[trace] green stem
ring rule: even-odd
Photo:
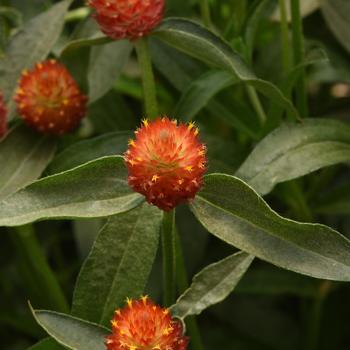
[[[202,19],[205,26],[210,27],[211,25],[211,17],[209,4],[208,0],[200,0],[200,6]]]
[[[48,263],[39,243],[32,225],[18,226],[12,234],[13,242],[16,248],[22,259],[32,274],[32,278],[37,285],[41,293],[50,303],[48,306],[53,308],[58,311],[65,312],[69,312],[69,308],[68,303],[61,288],[58,283],[56,278]]]
[[[175,235],[176,243],[176,261],[177,271],[176,278],[179,291],[181,294],[186,290],[187,290],[189,286],[187,273],[183,254],[180,238],[177,231]],[[192,350],[204,350],[204,346],[202,342],[200,333],[196,318],[193,316],[187,317],[185,321],[187,330],[191,340],[191,346]]]
[[[154,76],[150,54],[148,41],[147,37],[145,37],[140,39],[135,42],[135,46],[137,54],[142,76],[143,87],[143,91],[145,103],[145,110],[146,114],[149,119],[155,119],[158,115],[158,106],[156,92],[156,88]]]
[[[293,37],[293,48],[294,66],[301,66],[304,60],[304,42],[303,33],[302,20],[300,12],[300,0],[291,0],[292,27]],[[296,85],[296,91],[295,89],[296,99],[296,104],[299,111],[301,117],[307,117],[308,115],[307,95],[306,86],[305,68],[301,68],[301,74]]]
[[[256,112],[259,119],[261,125],[263,125],[266,123],[267,117],[264,110],[258,95],[254,87],[250,86],[246,86],[246,90],[249,98]]]
[[[81,7],[76,9],[75,9],[68,12],[65,17],[65,23],[78,21],[85,19],[90,13],[91,12],[89,8],[85,7]]]
[[[305,348],[309,350],[317,350],[319,347],[319,342],[321,325],[323,309],[324,303],[327,297],[332,286],[332,283],[329,281],[323,281],[320,286],[319,291],[312,302],[309,321],[309,325],[307,341]]]
[[[168,212],[164,212],[163,221],[162,239],[163,257],[163,272],[164,294],[164,305],[169,306],[173,305],[175,301],[175,287],[176,265],[176,252],[175,229],[175,210]]]
[[[280,17],[281,39],[282,52],[283,66],[284,73],[286,73],[290,70],[291,66],[290,57],[289,28],[287,16],[286,1],[284,0],[279,0]]]

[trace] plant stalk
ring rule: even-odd
[[[147,37],[145,37],[140,39],[135,42],[135,46],[141,71],[142,77],[143,88],[143,92],[145,103],[145,110],[147,117],[151,120],[155,119],[158,115],[158,107],[155,82],[152,64],[149,47],[149,43]]]
[[[180,238],[177,231],[175,231],[176,247],[176,261],[177,271],[176,277],[178,289],[181,294],[186,290],[187,290],[189,286],[187,273],[183,254]],[[187,330],[191,340],[191,346],[192,350],[204,350],[204,345],[203,345],[197,321],[195,316],[187,317],[185,321]]]
[[[320,286],[319,293],[315,296],[311,306],[308,332],[307,343],[305,349],[312,350],[318,350],[319,346],[321,324],[323,311],[323,307],[326,299],[332,287],[332,283],[329,281],[323,281]]]
[[[175,227],[175,210],[168,212],[164,212],[163,219],[162,234],[163,264],[164,304],[166,306],[172,306],[175,302],[175,292],[176,262],[176,250]]]
[[[306,86],[306,82],[305,69],[302,65],[304,58],[304,44],[303,31],[302,20],[300,12],[300,0],[291,0],[292,27],[293,37],[293,47],[294,67],[301,66],[301,72],[300,76],[296,85],[295,93],[296,99],[296,104],[300,114],[304,118],[308,116],[307,93]]]
[[[49,306],[60,312],[69,312],[69,306],[62,290],[58,283],[56,278],[47,261],[36,236],[33,225],[18,226],[11,234],[13,241],[19,255],[20,254],[23,260],[33,275],[32,277],[37,285],[38,288],[50,303]]]
[[[261,126],[262,126],[266,123],[267,117],[264,110],[258,95],[254,87],[250,86],[246,86],[246,90],[249,98],[256,112],[260,122]]]
[[[290,54],[289,31],[289,27],[288,23],[287,14],[286,1],[284,0],[279,0],[280,18],[281,39],[282,55],[283,70],[285,74],[286,73],[290,70],[291,66],[290,58],[291,58]]]
[[[207,0],[200,0],[200,4],[201,14],[203,22],[204,23],[206,27],[211,27],[211,16],[210,12],[209,1]]]

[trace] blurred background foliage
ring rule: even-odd
[[[334,283],[317,280],[279,269],[256,259],[251,268],[231,296],[199,317],[199,322],[206,349],[265,350],[325,349],[350,350],[349,316],[350,311],[349,284]],[[40,244],[69,302],[71,298],[77,274],[104,219],[86,221],[49,221],[35,224],[39,241],[18,239],[17,235],[9,229],[1,228],[0,245],[0,325],[1,348],[8,350],[23,350],[45,336],[28,311],[28,299],[37,308],[56,309],[50,297],[38,287],[37,266],[22,248],[22,244],[32,245],[34,250]],[[304,0],[302,6],[307,64],[306,74],[310,117],[332,118],[350,122],[350,33],[349,29],[350,5],[347,0]],[[269,125],[262,131],[259,126],[259,119],[251,104],[244,86],[237,84],[222,89],[196,116],[204,140],[208,145],[210,161],[210,172],[234,173],[260,139],[267,135],[277,125]],[[284,78],[279,18],[277,2],[271,1],[259,15],[252,53],[247,45],[247,26],[252,24],[252,15],[262,1],[234,0],[209,0],[212,30],[220,34],[249,62],[259,77],[280,85]],[[292,219],[324,223],[342,232],[350,232],[350,192],[348,167],[337,165],[277,186],[265,199],[281,214]],[[110,91],[90,106],[88,119],[77,133],[63,138],[59,146],[60,151],[82,139],[114,131],[133,130],[143,116],[141,78],[134,54]],[[152,53],[155,66],[160,110],[171,116],[185,88],[208,71],[207,67],[152,38]],[[232,249],[207,233],[193,217],[186,206],[179,211],[177,220],[190,276],[205,266],[232,253]],[[46,0],[0,0],[0,48],[4,48],[11,37],[26,21],[50,7],[54,1]],[[87,92],[89,58],[93,48],[82,47],[66,54],[64,60],[82,88]],[[83,12],[73,12],[85,5],[83,1],[75,1],[66,21],[64,31],[52,55],[56,55],[73,34],[79,36],[79,31],[87,30]],[[201,9],[197,0],[167,0],[166,16],[178,16],[201,20]],[[156,299],[159,295],[161,261],[158,256],[147,288],[150,295]],[[264,107],[268,107],[267,101],[263,100]]]

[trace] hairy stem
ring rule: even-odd
[[[205,26],[210,27],[211,25],[211,17],[209,4],[208,0],[200,0],[200,6],[202,19]]]
[[[281,39],[282,53],[282,60],[284,73],[288,72],[290,70],[291,66],[290,58],[289,33],[289,29],[287,17],[286,1],[284,0],[279,0],[280,18]]]
[[[177,285],[180,293],[183,293],[189,286],[187,273],[183,254],[180,238],[177,231],[175,235],[176,243],[176,259],[177,273],[176,275]],[[200,333],[196,318],[195,316],[190,316],[192,317],[187,317],[185,321],[188,333],[190,337],[191,341],[191,346],[193,350],[204,350],[204,346],[202,342]]]
[[[259,119],[260,123],[262,126],[266,123],[267,117],[264,110],[258,95],[254,87],[251,86],[247,86],[246,89],[247,93],[252,105],[254,108],[256,112]]]
[[[163,272],[164,294],[164,306],[171,306],[175,301],[175,287],[176,265],[176,251],[175,228],[175,210],[168,212],[164,212],[163,220],[162,235],[163,262]]]
[[[140,39],[135,42],[135,46],[141,71],[142,77],[143,86],[143,90],[145,105],[145,111],[148,119],[155,119],[158,115],[158,106],[156,92],[156,88],[153,70],[150,54],[148,41],[147,37],[145,37]]]
[[[300,0],[291,0],[292,25],[293,39],[293,48],[294,66],[299,66],[303,63],[304,57],[304,42],[303,33],[302,20],[300,12]],[[307,117],[308,115],[307,95],[306,86],[305,68],[301,68],[301,72],[300,77],[297,82],[295,92],[296,100],[296,104],[299,111],[301,117]]]

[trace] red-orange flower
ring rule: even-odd
[[[6,134],[7,130],[7,109],[2,95],[0,92],[0,139]]]
[[[183,330],[182,323],[178,320],[171,317],[169,310],[156,305],[145,296],[139,300],[127,300],[128,304],[122,309],[116,311],[112,323],[112,334],[107,337],[106,344],[108,350],[186,350],[188,343],[188,338],[183,335]]]
[[[149,203],[153,204],[166,211],[171,210],[179,204],[187,202],[193,198],[202,185],[202,178],[206,170],[206,148],[198,139],[198,130],[193,123],[186,125],[181,123],[178,125],[176,121],[172,121],[167,118],[158,119],[152,122],[144,121],[142,127],[135,132],[137,139],[129,141],[129,148],[125,155],[125,160],[129,175],[128,180],[131,187],[136,191],[144,195]]]
[[[90,7],[94,8],[96,12],[94,17],[99,24],[103,33],[114,39],[124,39],[122,38],[135,39],[141,37],[147,34],[160,22],[163,17],[164,7],[164,0],[90,0],[89,3]]]
[[[61,64],[54,60],[50,60],[41,63],[37,63],[33,70],[23,72],[17,90],[15,98],[17,105],[18,112],[29,126],[40,132],[48,134],[60,135],[71,131],[77,127],[86,113],[86,106],[87,98],[81,92],[77,84],[66,68]]]

